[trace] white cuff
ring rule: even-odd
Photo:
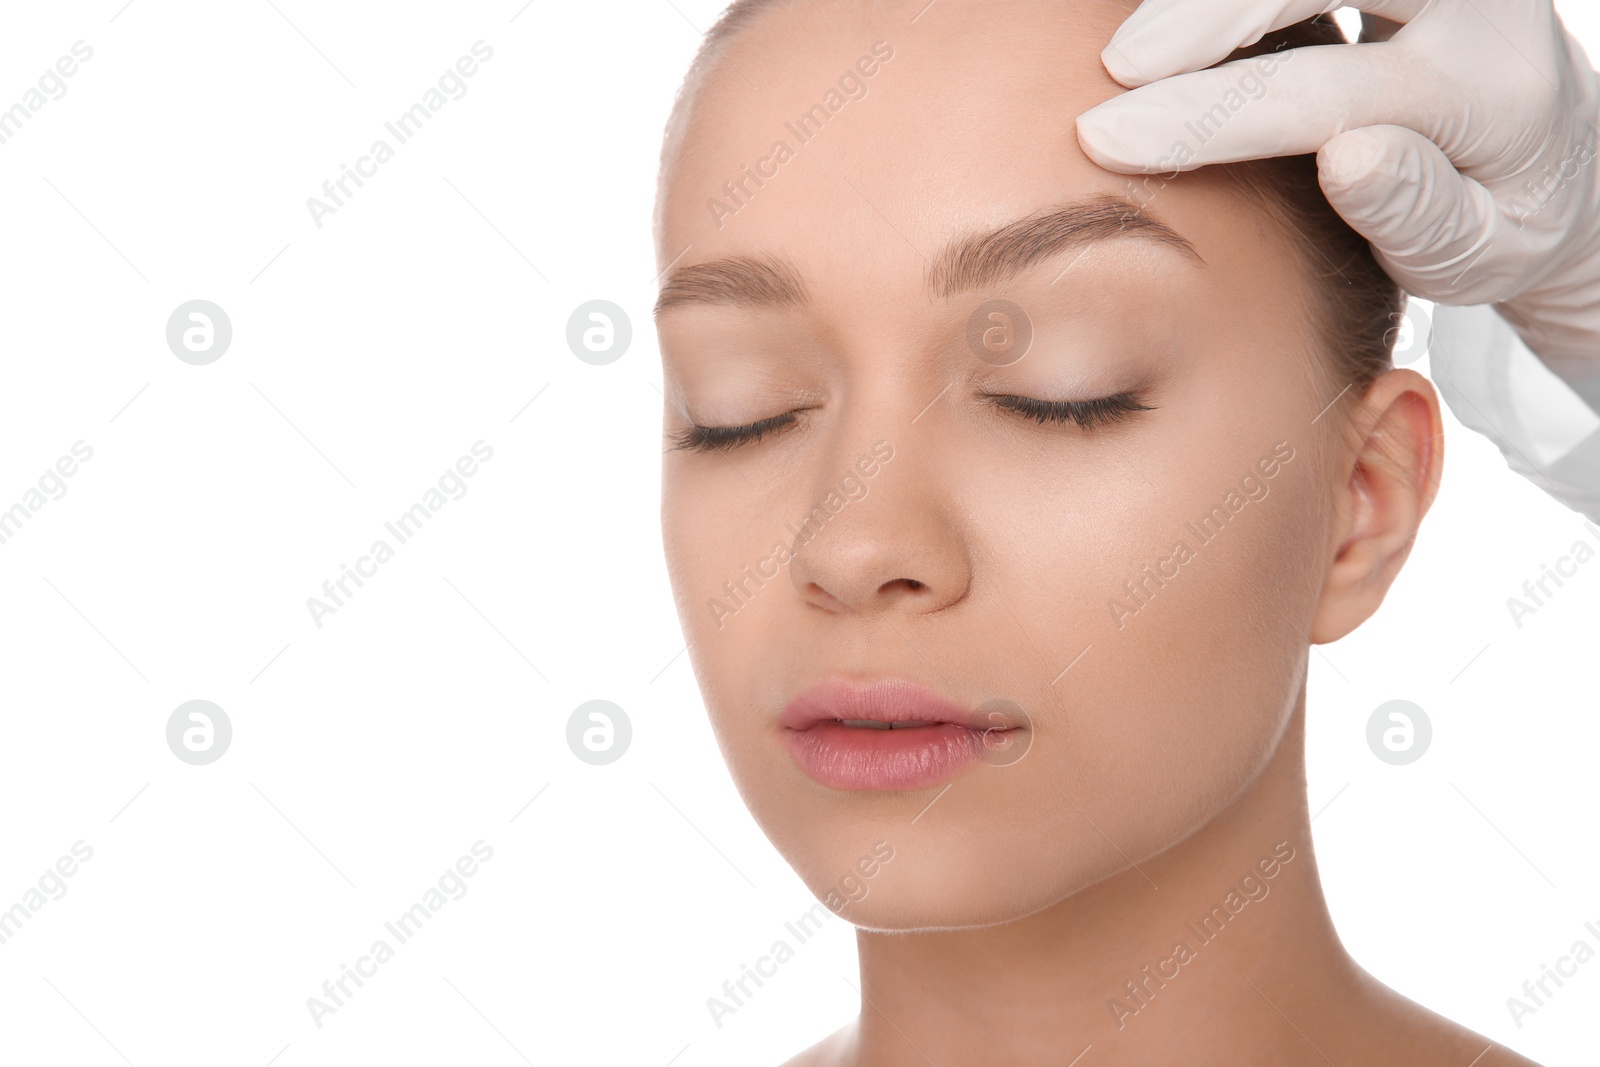
[[[1496,443],[1511,468],[1569,507],[1600,523],[1600,390],[1595,389],[1600,353],[1592,364],[1574,365],[1572,374],[1563,377],[1532,353],[1513,328],[1490,305],[1458,306],[1432,305],[1431,376],[1448,406],[1460,422]]]

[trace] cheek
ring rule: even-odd
[[[1076,559],[1051,589],[1034,585],[1023,613],[1058,620],[1059,632],[1072,635],[1063,652],[1083,656],[1058,682],[1071,727],[1069,750],[1078,770],[1072,797],[1088,809],[1105,805],[1102,798],[1139,796],[1138,806],[1105,806],[1104,817],[1125,824],[1131,836],[1157,848],[1166,834],[1183,833],[1238,793],[1271,755],[1303,681],[1307,629],[1316,597],[1314,524],[1306,521],[1317,484],[1308,454],[1298,453],[1270,479],[1259,478],[1258,459],[1273,454],[1271,441],[1258,450],[1207,463],[1204,470],[1176,470],[1159,476],[1119,512],[1073,523]],[[1130,793],[1158,780],[1164,789]]]
[[[769,662],[783,644],[776,616],[795,596],[789,573],[782,504],[752,498],[741,480],[735,488],[719,477],[701,477],[696,471],[674,468],[670,462],[663,474],[661,519],[663,546],[675,603],[688,648],[688,655],[722,754],[747,805],[755,809],[758,799],[746,788],[756,773],[750,763],[775,749],[766,735],[774,726],[767,709],[755,706],[748,665]]]
[[[1255,779],[1275,753],[1305,677],[1305,631],[1316,599],[1313,508],[1319,484],[1308,453],[1297,452],[1252,500],[1241,489],[1266,448],[1151,478],[1156,485],[1100,499],[1121,502],[1098,508],[1080,480],[1070,494],[1035,496],[1024,512],[1008,507],[1010,537],[989,541],[988,573],[996,603],[985,644],[993,677],[1010,677],[1015,695],[1035,716],[1035,738],[1027,756],[1013,766],[988,768],[952,789],[914,826],[887,824],[875,832],[894,835],[899,860],[848,919],[882,929],[1001,921],[1034,911],[1164,850],[1210,820]],[[803,844],[812,864],[839,863],[819,840]]]
[[[782,509],[777,503],[754,498],[742,481],[730,486],[725,478],[705,472],[706,463],[697,458],[669,460],[663,474],[661,511],[663,548],[680,621],[691,645],[704,641],[716,646],[751,627],[736,625],[755,613],[750,609],[774,583],[787,580],[773,548],[783,540]]]

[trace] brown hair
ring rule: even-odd
[[[1369,242],[1333,210],[1321,188],[1314,153],[1220,165],[1213,168],[1231,178],[1264,206],[1301,257],[1313,295],[1313,309],[1323,360],[1316,364],[1328,403],[1344,390],[1359,398],[1378,376],[1393,367],[1393,348],[1405,306],[1405,291],[1378,265]],[[1265,36],[1260,42],[1233,52],[1229,61],[1287,49],[1347,43],[1332,15],[1319,15]]]

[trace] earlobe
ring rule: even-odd
[[[1383,374],[1367,389],[1348,451],[1340,457],[1334,503],[1336,519],[1330,536],[1334,542],[1310,634],[1312,643],[1327,643],[1347,635],[1376,611],[1409,554],[1423,518],[1437,494],[1443,459],[1442,421],[1437,393],[1430,380],[1410,369],[1394,369]]]

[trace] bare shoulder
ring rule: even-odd
[[[1368,976],[1376,1013],[1383,1018],[1381,1025],[1363,1028],[1375,1044],[1369,1051],[1367,1063],[1411,1067],[1535,1067],[1541,1065],[1490,1039],[1433,1011]]]
[[[802,1051],[779,1067],[830,1067],[847,1062],[847,1056],[855,1041],[857,1020],[853,1020],[838,1030]]]

